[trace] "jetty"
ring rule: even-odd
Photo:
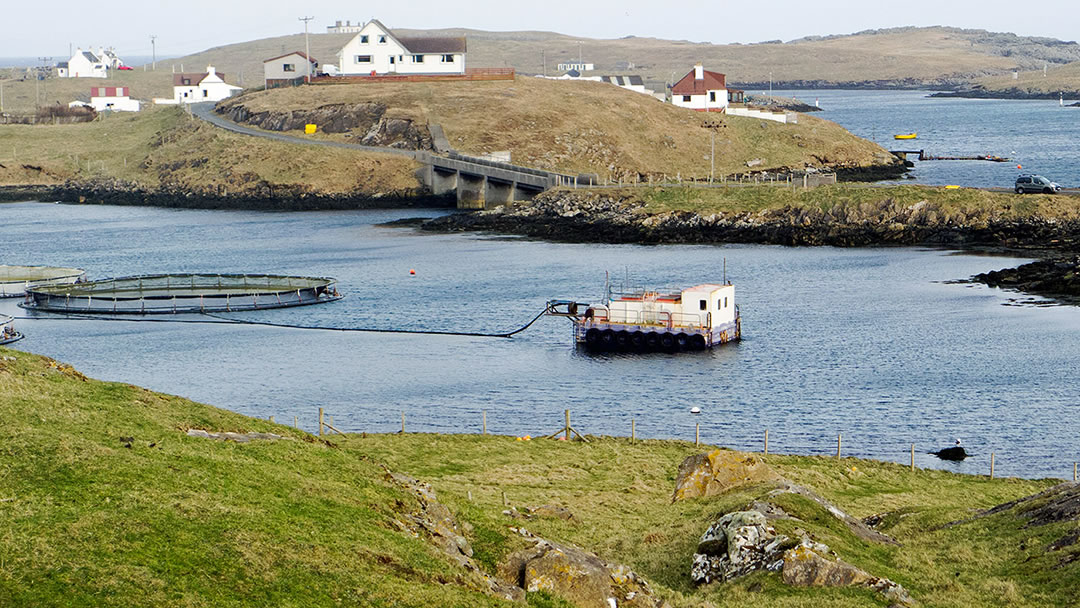
[[[924,150],[891,150],[890,153],[904,161],[908,160],[908,155],[917,155],[917,160],[922,161],[949,160],[966,160],[996,162],[1012,162],[1011,158],[992,155],[966,156],[940,156],[929,154]]]

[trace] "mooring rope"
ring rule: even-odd
[[[200,313],[215,320],[197,319],[144,318],[129,318],[107,317],[95,315],[75,314],[44,317],[30,317],[24,316],[12,317],[17,320],[39,321],[44,320],[91,320],[125,322],[175,323],[184,324],[207,324],[250,325],[302,330],[368,333],[431,335],[495,338],[510,338],[528,329],[547,313],[547,307],[524,325],[514,331],[498,333],[469,332],[438,330],[369,328],[357,327],[332,327],[292,324],[229,318],[209,313]]]

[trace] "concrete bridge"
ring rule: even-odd
[[[416,159],[425,164],[423,180],[435,195],[447,194],[452,191],[456,192],[457,205],[458,209],[483,209],[529,199],[548,189],[563,186],[576,186],[579,180],[577,176],[557,173],[480,158],[467,156],[452,152],[445,155],[428,154]]]
[[[551,188],[563,186],[577,187],[580,177],[552,172],[459,154],[451,149],[440,127],[432,125],[436,153],[370,146],[334,141],[307,139],[290,135],[262,131],[233,122],[215,113],[213,103],[190,104],[192,114],[216,126],[236,133],[291,143],[360,150],[409,157],[424,165],[417,177],[438,196],[455,190],[458,209],[484,209],[532,198],[537,194]]]

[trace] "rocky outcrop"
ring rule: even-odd
[[[973,280],[990,286],[1046,296],[1076,300],[1080,297],[1080,255],[1041,260],[1010,269],[992,271],[974,276]]]
[[[625,566],[608,562],[578,547],[539,538],[521,529],[521,534],[532,541],[532,546],[507,555],[497,567],[497,576],[503,583],[523,588],[528,592],[544,591],[561,597],[581,608],[662,608],[667,604],[654,595],[648,583]]]
[[[902,586],[888,579],[874,576],[837,558],[826,545],[815,542],[805,533],[799,541],[775,533],[764,513],[756,509],[727,513],[708,528],[701,538],[691,564],[691,579],[697,584],[728,581],[760,570],[780,572],[785,583],[795,586],[863,586],[877,591],[892,603],[907,606],[913,605],[914,601]]]
[[[411,118],[387,116],[387,105],[377,102],[368,102],[352,104],[332,104],[304,110],[251,111],[240,99],[218,105],[215,110],[234,122],[251,125],[269,131],[303,131],[307,124],[316,124],[319,130],[327,133],[348,134],[355,138],[355,142],[364,145],[415,150],[433,150],[432,136],[426,124],[416,124]]]
[[[650,244],[691,243],[695,244],[752,243],[815,246],[928,245],[962,247],[1011,248],[1041,248],[1052,242],[1057,249],[1080,250],[1080,221],[1032,217],[1016,219],[983,208],[967,212],[953,211],[927,201],[906,205],[887,197],[873,203],[838,203],[829,209],[793,207],[703,215],[686,211],[649,213],[644,202],[629,196],[592,192],[549,191],[528,203],[481,212],[447,216],[425,223],[423,229],[437,231],[495,231],[558,241]]]
[[[424,538],[464,570],[474,581],[484,586],[492,596],[522,603],[526,596],[520,586],[503,582],[483,572],[472,559],[473,550],[465,535],[467,526],[459,523],[448,508],[438,501],[435,493],[431,486],[410,477],[386,469],[386,481],[416,497],[420,507],[418,511],[401,513],[401,518],[393,521],[402,531]]]
[[[680,464],[676,478],[672,501],[721,494],[736,486],[757,482],[779,480],[780,476],[757,457],[750,454],[725,450],[715,450],[711,452],[698,454],[688,457]]]

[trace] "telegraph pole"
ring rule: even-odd
[[[41,66],[36,69],[36,82],[38,81],[42,82],[43,95],[42,100],[47,104],[47,84],[46,80],[47,76],[48,65],[51,61],[51,57],[38,57],[38,59],[41,63]]]
[[[156,72],[156,41],[157,35],[151,35],[150,38],[152,46],[152,70]]]
[[[311,67],[310,50],[308,32],[308,23],[315,18],[314,17],[308,16],[299,18],[299,20],[304,22],[305,32],[305,48],[306,82],[310,85],[311,73]]]

